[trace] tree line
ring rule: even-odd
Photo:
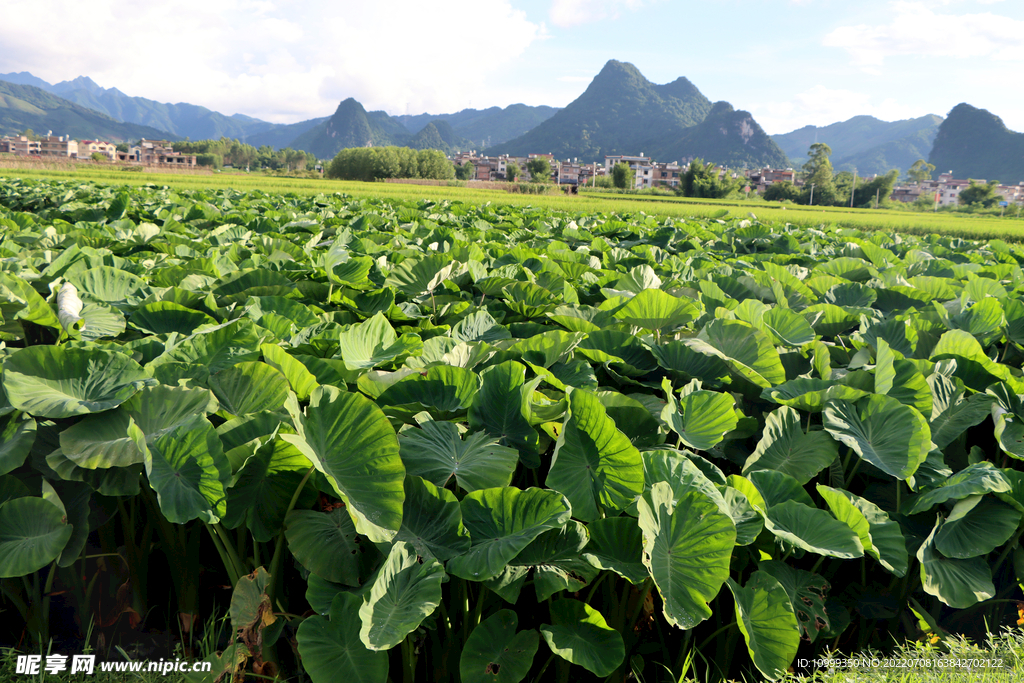
[[[235,139],[224,137],[217,140],[180,141],[172,143],[173,149],[178,152],[196,155],[198,165],[219,168],[229,165],[235,168],[262,168],[274,170],[312,170],[318,161],[315,155],[304,151],[287,148],[276,150],[271,145],[263,145],[258,148]]]
[[[764,199],[771,201],[789,201],[799,204],[822,206],[846,206],[870,208],[888,200],[900,176],[900,172],[896,169],[867,181],[860,180],[852,173],[845,171],[835,174],[830,160],[831,148],[825,143],[815,143],[809,149],[808,160],[803,167],[804,185],[797,186],[787,181],[774,183],[765,190]]]
[[[340,151],[334,158],[326,169],[326,177],[344,180],[375,181],[391,178],[402,178],[447,180],[456,178],[455,167],[440,150],[428,149],[416,150],[406,147],[387,146],[381,147],[347,148]]]

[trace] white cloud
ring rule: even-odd
[[[490,81],[543,35],[543,26],[532,22],[508,0],[447,0],[444,6],[412,0],[371,3],[355,0],[324,3],[311,0],[176,0],[172,3],[138,3],[131,0],[94,0],[72,4],[61,0],[8,0],[3,11],[6,26],[34,26],[37,30],[13,30],[0,33],[0,73],[24,70],[52,82],[88,75],[103,87],[116,87],[128,94],[164,101],[196,103],[227,114],[239,112],[273,121],[289,122],[332,113],[341,99],[354,96],[368,108],[399,113],[461,109],[475,92],[499,98]]]
[[[901,0],[890,3],[891,19],[888,23],[880,25],[861,24],[841,27],[826,35],[823,41],[824,46],[845,49],[851,56],[855,64],[870,69],[878,69],[888,57],[905,56],[932,58],[948,57],[964,59],[986,57],[1000,61],[1024,61],[1024,48],[1021,37],[1024,33],[1024,22],[989,12],[968,14],[937,13],[925,2]]]
[[[618,17],[623,9],[634,11],[644,5],[644,0],[553,0],[550,10],[550,18],[553,24],[560,27],[569,27]]]
[[[831,89],[819,84],[784,101],[768,102],[752,105],[750,109],[758,122],[769,134],[787,133],[807,125],[823,126],[846,120],[856,115],[868,115],[887,121],[893,121],[919,117],[931,113],[901,104],[891,98],[875,103],[871,95],[844,89]]]

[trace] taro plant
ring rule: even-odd
[[[1016,620],[1024,558],[1019,542],[1024,511],[1022,372],[1024,252],[1008,244],[735,221],[679,221],[644,215],[575,215],[528,208],[156,188],[118,189],[86,184],[6,181],[0,187],[3,440],[0,444],[0,574],[5,606],[21,616],[0,640],[75,639],[74,619],[57,624],[55,598],[82,624],[93,618],[103,643],[128,642],[149,624],[172,631],[190,648],[209,613],[229,611],[232,631],[211,657],[215,679],[244,675],[387,681],[675,680],[696,669],[701,677],[782,678],[798,659],[956,633],[974,637]]]

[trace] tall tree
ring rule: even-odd
[[[712,164],[705,164],[703,160],[698,158],[691,162],[688,169],[682,176],[678,193],[684,196],[702,198],[723,198],[727,196],[739,187],[740,179],[731,179],[727,173],[722,173]]]
[[[907,179],[913,182],[920,183],[931,179],[931,173],[936,167],[923,159],[919,159],[907,170]]]
[[[803,166],[804,183],[805,189],[802,203],[822,205],[833,205],[835,201],[835,191],[832,165],[829,158],[831,154],[831,149],[826,143],[813,143],[809,149],[808,154],[809,159]]]
[[[506,165],[506,179],[510,182],[515,182],[520,175],[521,174],[521,170],[517,163],[513,162],[508,162]]]
[[[623,162],[619,162],[611,169],[612,179],[614,187],[621,189],[626,189],[629,184],[629,182],[631,171],[629,165]]]
[[[550,163],[546,158],[540,157],[528,160],[526,171],[530,174],[532,182],[550,182],[552,173]]]
[[[984,184],[979,183],[972,179],[969,179],[969,187],[961,191],[958,198],[960,204],[966,206],[978,206],[986,208],[994,207],[1003,198],[996,194],[995,190],[998,185],[998,181],[994,180]]]

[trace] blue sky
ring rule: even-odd
[[[161,5],[122,0],[6,0],[4,10],[6,30],[0,37],[0,73],[28,71],[53,83],[86,74],[102,86],[161,101],[197,103],[227,114],[241,113],[276,122],[292,122],[331,114],[340,100],[352,95],[367,107],[395,114],[439,113],[520,102],[563,106],[579,95],[608,59],[630,62],[656,84],[686,76],[707,96],[750,111],[769,133],[785,133],[805,125],[825,125],[863,113],[890,120],[945,113],[962,101],[998,114],[1012,130],[1024,131],[1024,2],[1013,0],[446,0],[337,1],[329,3],[306,0],[179,0]]]

